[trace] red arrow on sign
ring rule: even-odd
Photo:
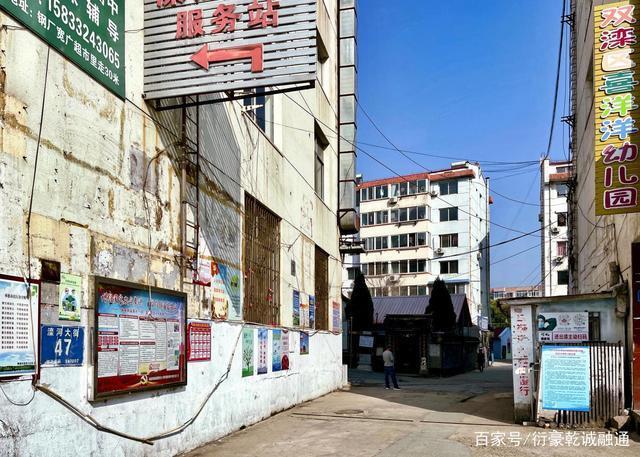
[[[210,63],[223,62],[245,59],[251,59],[251,72],[261,72],[264,70],[263,59],[263,44],[253,44],[213,50],[209,50],[208,45],[205,44],[203,47],[191,56],[191,60],[207,71]]]

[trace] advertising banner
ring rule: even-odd
[[[309,354],[309,333],[305,332],[300,332],[300,353],[301,355],[305,355]]]
[[[96,278],[96,326],[95,345],[97,353],[95,371],[95,386],[94,399],[129,392],[186,384],[186,294],[101,278]]]
[[[258,328],[258,357],[257,374],[266,374],[268,371],[268,330],[265,328]]]
[[[194,274],[194,283],[205,286],[210,286],[212,279],[212,273],[213,261],[209,259],[198,258],[198,267]]]
[[[293,290],[293,326],[300,326],[300,295],[299,291],[295,290]]]
[[[212,262],[212,269],[213,275],[211,281],[213,319],[242,320],[242,306],[240,298],[241,282],[241,275],[239,270],[219,262]]]
[[[188,345],[187,350],[187,361],[211,361],[211,341],[212,330],[211,323],[205,322],[189,322],[187,326]]]
[[[272,372],[280,371],[282,368],[282,357],[281,334],[281,330],[274,329],[272,332]]]
[[[290,352],[289,337],[290,333],[289,330],[282,330],[281,349],[282,347],[282,363],[281,361],[282,370],[286,370],[290,369],[290,365],[289,352]]]
[[[84,358],[84,327],[76,326],[41,325],[41,341],[40,358],[42,366],[82,366]]]
[[[530,306],[512,306],[510,310],[511,316],[512,342],[513,372],[513,378],[514,400],[517,420],[527,420],[530,416],[530,406],[532,398],[530,365],[534,359],[533,350],[534,346],[533,331],[532,310]]]
[[[640,92],[637,63],[639,58],[640,46],[636,33],[640,33],[639,25],[640,13],[638,7],[640,0],[630,0],[616,3],[607,3],[594,7],[594,54],[593,77],[595,133],[595,177],[596,181],[595,202],[595,215],[631,213],[640,211],[638,196],[640,189],[640,157],[638,157],[638,146],[640,138],[637,123],[639,117],[638,106],[638,99]]]
[[[304,293],[300,293],[300,326],[304,328],[309,328],[309,323],[310,325],[309,318],[309,296]]]
[[[316,328],[315,327],[315,297],[313,296],[309,296],[309,323],[308,327],[312,329]]]
[[[33,338],[37,324],[38,314],[39,286],[34,284],[27,286],[24,281],[3,276],[0,276],[0,377],[29,375],[35,373],[34,343]]]
[[[341,323],[341,316],[340,303],[333,301],[332,304],[332,329],[334,332],[339,331],[341,331],[342,328]]]
[[[590,408],[590,347],[572,346],[543,346],[541,356],[541,378],[542,404],[544,409],[588,412]]]
[[[120,98],[125,99],[125,0],[5,0],[1,0],[0,8],[6,12],[56,50],[65,58],[74,63],[87,74]]]
[[[164,1],[156,0],[144,0],[144,35],[145,43],[144,66],[144,89],[146,98],[151,99],[297,84],[304,84],[308,87],[314,83],[316,75],[316,0],[197,0]]]
[[[81,295],[81,290],[82,280],[80,276],[73,275],[71,274],[61,273],[60,277],[59,294],[59,320],[80,321]]]
[[[540,312],[537,316],[538,341],[543,342],[580,342],[589,340],[589,317],[588,312]]]
[[[244,328],[242,338],[242,377],[254,376],[254,328]]]

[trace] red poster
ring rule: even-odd
[[[203,322],[189,322],[187,329],[188,346],[187,351],[187,360],[191,362],[194,361],[211,361],[211,324]]]
[[[95,343],[96,347],[95,386],[94,399],[125,393],[186,384],[186,294],[100,278],[96,278],[96,327]]]

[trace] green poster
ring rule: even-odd
[[[253,328],[244,328],[242,336],[242,377],[253,376],[254,372],[254,332]]]
[[[37,35],[66,58],[73,62],[91,77],[121,98],[125,98],[125,0],[0,0],[0,9],[4,10],[16,20]]]
[[[61,273],[60,277],[59,296],[59,320],[80,321],[80,298],[82,281],[80,276],[73,275],[71,274]]]

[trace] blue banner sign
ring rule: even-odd
[[[590,348],[585,346],[543,346],[541,359],[542,399],[542,409],[590,412]]]
[[[83,362],[84,348],[84,327],[75,326],[41,325],[41,345],[40,356],[42,365],[53,366],[82,366]]]

